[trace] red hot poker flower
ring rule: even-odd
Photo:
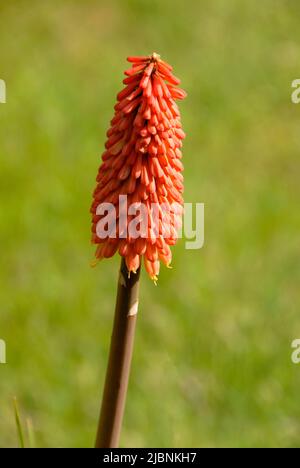
[[[113,256],[117,251],[125,258],[128,272],[136,272],[143,256],[146,269],[150,277],[155,281],[159,273],[160,261],[169,267],[172,257],[170,246],[175,244],[178,236],[177,231],[181,225],[183,202],[183,171],[181,147],[185,135],[181,126],[179,110],[175,100],[186,98],[186,92],[176,86],[181,82],[172,74],[172,66],[161,60],[158,54],[154,53],[150,56],[127,57],[133,67],[125,71],[124,88],[117,96],[118,101],[114,108],[115,113],[108,131],[106,144],[97,178],[97,185],[93,195],[93,202],[91,207],[92,219],[92,242],[97,244],[96,261]],[[125,204],[127,209],[124,214]],[[138,217],[133,215],[140,213]]]

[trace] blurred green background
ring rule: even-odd
[[[0,2],[0,49],[1,53],[0,78],[7,83],[7,104],[0,104],[1,278],[0,336],[7,344],[7,365],[0,365],[0,446],[18,446],[11,399],[17,395],[23,416],[32,418],[39,447],[89,447],[94,442],[112,322],[119,258],[102,262],[95,270],[88,266],[95,250],[90,244],[90,222],[89,207],[105,135],[126,64],[126,55],[157,53],[172,64],[189,96],[180,106],[187,138],[184,145],[185,201],[205,203],[205,247],[199,251],[186,250],[181,240],[174,250],[173,270],[163,269],[156,288],[143,271],[140,308],[133,364],[121,446],[171,447],[234,446],[300,446],[300,367],[291,363],[291,340],[300,338],[299,161],[300,106],[291,103],[291,81],[300,77],[300,54],[299,1],[275,0],[244,2],[235,0],[167,1],[24,1]]]

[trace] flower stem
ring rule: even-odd
[[[119,441],[126,399],[132,356],[138,307],[140,267],[135,274],[129,275],[124,259],[122,259],[118,283],[118,288],[113,329],[111,340],[109,357],[104,388],[102,403],[95,447],[98,448],[115,448],[119,446]]]

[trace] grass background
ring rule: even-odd
[[[94,250],[90,245],[89,204],[106,132],[128,55],[156,52],[172,64],[189,96],[181,105],[183,123],[187,136],[184,147],[186,201],[206,203],[205,246],[201,251],[185,250],[182,240],[174,250],[173,270],[162,269],[158,288],[143,274],[135,353],[121,446],[172,447],[227,446],[300,446],[300,367],[291,363],[291,340],[300,337],[299,307],[300,257],[299,242],[300,106],[291,104],[291,81],[299,76],[300,4],[291,0],[271,0],[244,2],[234,0],[170,1],[147,0],[107,1],[20,1],[0,2],[0,77],[7,83],[7,104],[0,104],[0,221],[1,243],[0,338],[7,340],[7,365],[0,365],[0,446],[18,446],[11,399],[17,395],[23,414],[32,417],[39,447],[87,447],[93,445],[108,350],[119,258],[101,263],[96,270],[88,266]]]

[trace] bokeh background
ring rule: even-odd
[[[199,251],[186,250],[182,240],[174,250],[173,270],[162,270],[157,288],[143,273],[135,352],[121,446],[197,447],[300,446],[300,366],[291,363],[291,340],[300,338],[299,195],[300,106],[291,103],[291,81],[300,77],[299,28],[300,3],[292,0],[271,0],[243,2],[237,0],[165,1],[154,0],[96,1],[21,0],[0,3],[0,76],[7,84],[7,104],[0,104],[1,276],[0,338],[7,340],[7,365],[0,365],[0,446],[18,447],[11,397],[17,395],[23,419],[31,417],[38,447],[93,447],[111,330],[119,259],[103,262],[94,270],[89,265],[94,250],[90,243],[89,207],[105,135],[126,64],[126,55],[158,53],[172,64],[189,96],[181,105],[183,123],[187,136],[184,147],[186,202],[205,202],[205,247]]]

